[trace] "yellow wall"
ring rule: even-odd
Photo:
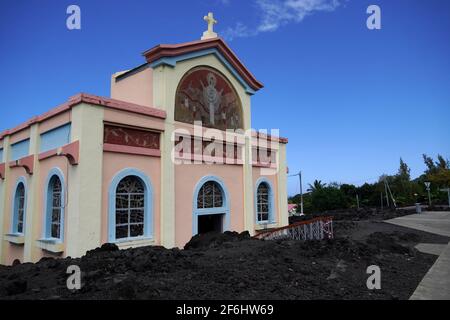
[[[79,140],[80,144],[79,165],[70,167],[69,171],[68,210],[66,216],[67,235],[66,242],[66,256],[77,257],[84,255],[86,251],[98,247],[101,243],[101,217],[102,201],[101,192],[102,188],[103,126],[103,107],[95,106],[83,103],[76,106],[72,109],[72,118],[71,137],[72,141]]]

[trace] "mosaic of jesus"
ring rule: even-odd
[[[231,129],[242,129],[242,111],[240,102],[234,89],[227,79],[220,73],[214,69],[206,67],[199,67],[193,69],[184,76],[179,85],[176,96],[175,119],[177,121],[193,124],[196,121],[201,121],[203,126],[215,128],[222,130]]]

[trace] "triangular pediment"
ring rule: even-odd
[[[175,67],[177,62],[195,58],[211,54],[215,55],[228,69],[246,89],[248,93],[252,94],[262,88],[263,84],[257,80],[238,58],[234,52],[229,47],[221,38],[213,38],[215,39],[202,40],[172,45],[165,44],[159,45],[143,53],[144,57],[153,69],[161,65],[167,65]]]

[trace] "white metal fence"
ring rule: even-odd
[[[295,223],[288,226],[266,231],[261,232],[254,237],[256,238],[266,240],[291,239],[294,240],[312,240],[333,239],[333,224],[332,217],[320,217],[309,220]]]

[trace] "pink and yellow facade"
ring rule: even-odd
[[[122,248],[149,245],[162,245],[166,247],[181,247],[195,234],[209,231],[246,230],[253,234],[263,229],[288,225],[286,182],[286,139],[251,131],[251,98],[262,86],[219,37],[176,45],[160,45],[143,53],[146,63],[134,69],[114,74],[111,80],[111,99],[87,94],[76,94],[65,103],[44,114],[0,134],[0,264],[12,264],[16,259],[22,262],[34,262],[45,256],[60,257],[78,257],[106,242],[113,242]],[[225,138],[219,134],[226,131],[230,134]],[[268,155],[268,161],[262,161],[263,154]],[[216,149],[209,153],[212,144]]]

